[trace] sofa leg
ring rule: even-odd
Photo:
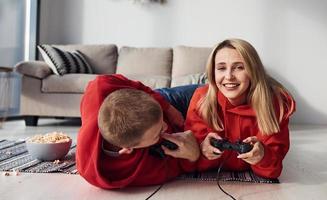
[[[40,117],[36,116],[26,116],[24,117],[25,121],[25,125],[28,126],[37,126],[38,118]]]

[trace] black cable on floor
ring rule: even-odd
[[[144,200],[148,200],[160,190],[164,184],[165,183],[162,184],[152,193]],[[167,160],[166,156],[164,159],[165,159],[164,163],[166,174],[167,176],[168,172],[167,174],[168,171]],[[166,175],[166,179],[167,181],[167,177]]]
[[[235,198],[230,194],[224,190],[221,186],[219,182],[220,176],[219,178],[221,169],[222,168],[225,162],[228,158],[228,157],[224,159],[220,165],[217,171],[216,182],[220,190],[232,199],[235,200],[237,199]]]
[[[152,194],[148,196],[145,200],[148,200],[149,199],[159,191],[164,184],[161,184]]]

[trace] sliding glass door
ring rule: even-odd
[[[37,26],[38,22],[38,0],[0,0],[0,66],[13,68],[16,63],[25,60],[34,60],[36,55],[35,52],[36,49],[38,28]],[[4,99],[5,98],[10,100],[9,105],[0,105],[0,116],[7,108],[6,115],[16,115],[19,113],[20,83],[20,76],[15,73],[2,72],[0,74],[0,98]]]

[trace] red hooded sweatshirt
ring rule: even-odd
[[[198,170],[201,171],[218,167],[222,161],[226,159],[226,160],[222,169],[234,171],[240,171],[252,169],[254,173],[260,176],[268,178],[276,178],[280,176],[282,169],[282,161],[289,149],[289,132],[288,125],[290,116],[295,110],[295,101],[289,96],[285,97],[286,103],[291,106],[284,108],[284,115],[282,120],[280,123],[280,132],[269,136],[264,136],[258,129],[256,117],[254,110],[248,105],[233,106],[224,95],[218,92],[217,98],[218,102],[221,107],[221,113],[218,113],[224,124],[224,130],[220,132],[215,131],[209,127],[207,123],[201,117],[197,109],[197,104],[202,97],[207,93],[208,85],[206,85],[196,90],[191,100],[186,119],[184,130],[192,130],[199,144],[203,141],[209,132],[216,132],[220,136],[227,139],[232,142],[244,139],[251,136],[256,136],[262,143],[264,147],[264,157],[260,162],[254,165],[251,165],[242,160],[237,158],[238,153],[235,151],[230,151],[226,150],[219,159],[209,160],[202,155],[198,161]],[[279,116],[279,110],[278,103],[274,102],[275,104],[277,116]]]
[[[149,148],[136,149],[130,154],[119,155],[118,157],[109,156],[104,153],[102,149],[103,139],[99,131],[97,119],[99,109],[106,96],[116,90],[126,88],[130,88],[144,91],[148,93],[159,102],[163,110],[167,109],[169,105],[160,94],[143,85],[142,83],[130,80],[121,75],[101,75],[89,83],[81,102],[81,113],[82,125],[78,134],[77,143],[76,160],[77,168],[81,176],[90,183],[95,186],[107,189],[121,188],[131,185],[138,186],[159,184],[169,180],[179,175],[185,171],[190,171],[195,168],[195,164],[184,159],[177,159],[167,156],[163,159],[154,156],[149,154]]]

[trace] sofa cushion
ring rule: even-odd
[[[207,83],[207,77],[205,73],[204,72],[202,73],[193,74],[182,76],[176,77],[172,79],[171,83],[171,87],[181,86],[195,84],[203,84]]]
[[[77,50],[81,52],[84,56],[91,66],[94,73],[97,74],[114,74],[116,71],[116,66],[117,62],[118,54],[117,46],[113,44],[107,44],[103,45],[52,45],[54,46],[64,50],[69,51]]]
[[[145,75],[127,75],[126,77],[132,80],[140,81],[141,82],[145,85],[153,89],[160,88],[170,87],[171,78],[166,76],[161,76],[155,75],[151,76]]]
[[[84,93],[86,87],[89,81],[93,80],[97,75],[93,74],[66,74],[62,76],[52,75],[51,75],[42,80],[42,89],[41,87],[42,92],[47,93]]]
[[[93,72],[89,64],[84,57],[82,53],[77,50],[71,51],[66,51],[50,45],[39,45],[38,47],[41,54],[45,61],[50,67],[55,74],[59,75],[63,75],[69,73],[81,73],[92,74]]]
[[[207,60],[211,52],[212,48],[194,47],[178,46],[173,49],[173,57],[172,74],[172,78],[171,87],[188,84],[195,84],[202,83],[205,78],[204,74]]]
[[[52,72],[50,68],[45,62],[41,61],[24,61],[17,63],[15,66],[15,71],[21,74],[32,77],[39,78],[37,79],[42,79],[50,75]]]
[[[170,77],[171,75],[172,52],[172,48],[142,48],[126,47],[122,47],[119,52],[119,55],[116,74],[117,72],[126,76],[131,75],[142,75],[146,74],[150,77],[154,75]]]

